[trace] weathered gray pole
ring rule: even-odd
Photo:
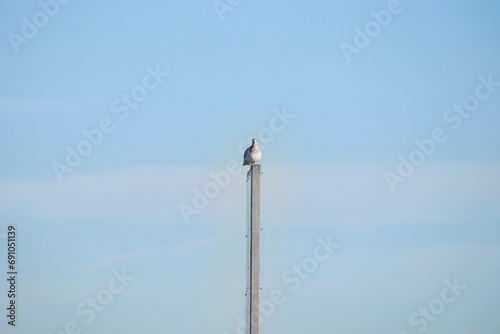
[[[260,301],[260,234],[261,230],[260,215],[260,197],[261,175],[261,165],[254,165],[250,166],[250,184],[246,184],[249,188],[246,195],[250,197],[247,201],[248,205],[248,225],[247,229],[248,247],[247,286],[247,310],[248,314],[247,319],[249,334],[259,334],[259,321],[260,313],[259,309]]]

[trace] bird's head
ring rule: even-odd
[[[252,140],[252,145],[256,145],[257,144],[258,146],[257,140],[258,139],[254,138]]]

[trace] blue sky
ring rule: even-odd
[[[9,325],[2,313],[1,333],[54,333],[77,331],[84,333],[236,333],[245,308],[246,168],[236,167],[242,160],[241,151],[256,136],[262,146],[262,299],[267,301],[261,333],[424,333],[491,334],[499,333],[500,189],[500,43],[500,4],[498,0],[343,1],[219,1],[233,9],[218,14],[213,1],[150,1],[146,3],[42,0],[19,3],[0,1],[0,242],[3,271],[6,275],[6,229],[13,224],[18,231],[18,288],[16,328]],[[323,260],[316,257],[320,241],[331,240],[339,246]],[[8,305],[6,280],[0,283],[2,305]],[[347,55],[341,47],[348,44],[358,51]],[[98,303],[90,319],[93,297]],[[67,158],[72,149],[79,157]]]

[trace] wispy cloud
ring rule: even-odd
[[[281,165],[263,165],[262,190],[262,211],[266,224],[275,225],[289,224],[302,225],[384,224],[405,223],[448,223],[500,219],[500,165],[496,163],[428,163],[419,173],[403,184],[397,194],[391,193],[381,176],[387,166],[380,164],[324,164],[291,166]],[[61,183],[54,179],[0,182],[1,215],[20,215],[30,218],[69,223],[88,219],[129,220],[178,224],[183,224],[177,206],[180,200],[192,197],[192,187],[208,178],[209,169],[165,166],[138,166],[98,173],[78,174]],[[232,180],[228,187],[219,194],[199,217],[199,223],[205,221],[225,225],[245,220],[246,193],[245,175]]]
[[[89,219],[134,219],[138,218],[142,221],[152,221],[171,222],[179,217],[176,208],[178,193],[179,189],[189,188],[191,180],[196,179],[201,174],[201,170],[187,167],[164,167],[138,166],[103,172],[77,174],[61,183],[55,178],[0,182],[0,198],[3,204],[1,213],[21,214],[26,217],[58,222],[71,222]]]
[[[221,240],[221,236],[209,236],[211,237],[200,238],[174,244],[168,243],[161,243],[155,244],[149,247],[118,253],[89,263],[81,267],[80,270],[86,274],[88,274],[99,270],[112,268],[126,265],[141,259],[149,259],[156,258],[165,254],[170,255],[174,254],[176,255],[189,254],[193,253]]]
[[[65,109],[70,109],[73,104],[67,101],[59,100],[47,100],[17,99],[0,99],[0,113],[32,112],[51,111]]]

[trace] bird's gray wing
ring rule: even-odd
[[[250,154],[251,147],[248,147],[245,151],[243,156],[244,160],[246,156]]]

